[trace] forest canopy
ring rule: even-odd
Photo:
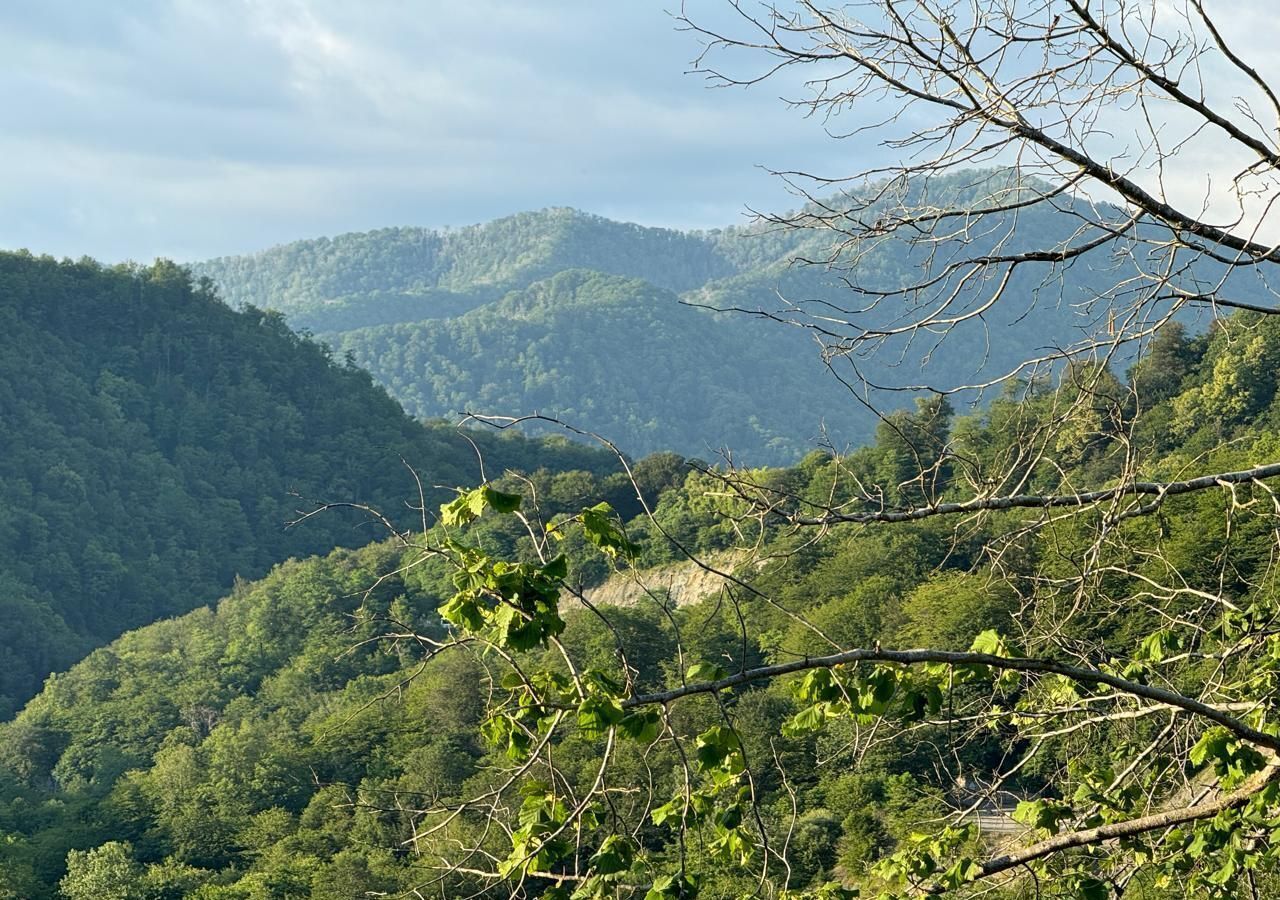
[[[416,424],[360,369],[334,361],[328,350],[291,332],[281,317],[255,308],[233,311],[176,264],[117,267],[0,253],[0,595],[0,714],[5,719],[37,691],[44,677],[126,630],[215,601],[238,577],[257,578],[279,561],[367,542],[371,536],[341,514],[284,527],[319,503],[337,499],[373,503],[401,522],[416,493],[399,459],[414,465],[430,485],[467,483],[479,477],[476,444],[495,466],[599,468],[607,457],[567,443],[540,445],[491,433],[461,434],[445,423]]]
[[[959,532],[942,516],[900,526],[834,523],[822,543],[810,542],[779,514],[758,522],[753,554],[740,556],[747,506],[768,497],[815,508],[832,502],[831,484],[892,483],[914,467],[900,436],[917,428],[975,465],[996,464],[1017,433],[1052,419],[1073,384],[1012,392],[981,414],[962,416],[926,404],[880,429],[876,443],[843,458],[815,452],[792,470],[755,470],[756,494],[735,499],[724,492],[726,475],[667,456],[644,460],[633,470],[652,515],[633,504],[620,517],[585,514],[601,496],[624,508],[631,483],[584,472],[503,478],[443,506],[432,531],[282,566],[218,604],[127,635],[52,681],[16,721],[0,729],[6,779],[0,821],[10,846],[0,884],[30,899],[119,889],[125,897],[359,896],[361,892],[542,896],[584,869],[606,893],[653,890],[674,870],[703,898],[749,895],[766,859],[772,889],[913,883],[961,884],[991,841],[1054,835],[1072,822],[1121,822],[1147,801],[1116,776],[1150,741],[1172,736],[1193,754],[1186,784],[1244,783],[1263,761],[1220,728],[1107,687],[965,664],[914,677],[895,665],[805,670],[797,664],[844,647],[944,647],[1032,655],[1042,623],[1027,616],[1027,592],[1044,591],[1097,542],[1078,518],[1014,539],[1029,513],[1008,509]],[[1191,688],[1212,677],[1226,710],[1273,675],[1270,652],[1234,655],[1250,616],[1271,622],[1270,556],[1275,543],[1261,485],[1168,498],[1156,536],[1143,517],[1116,527],[1126,540],[1103,549],[1109,578],[1094,589],[1108,616],[1071,639],[1119,649],[1143,634],[1143,652],[1109,671],[1137,683]],[[1122,433],[1151,449],[1157,472],[1179,473],[1207,441],[1219,469],[1242,468],[1280,446],[1278,386],[1243,394],[1214,380],[1246,327],[1266,353],[1280,353],[1280,329],[1268,318],[1192,339],[1172,333],[1127,379],[1171,386],[1153,409],[1111,408],[1127,430],[1097,432],[1069,470],[1037,469],[1028,487],[1049,491],[1064,478],[1108,483],[1123,471]],[[1205,897],[1233,879],[1233,837],[1257,815],[1253,806],[1226,811],[1203,830],[1161,831],[1139,842],[1150,864],[1122,874],[1127,896],[1178,897],[1184,882]],[[448,554],[477,552],[472,567],[489,574],[519,560],[522,579],[564,564],[549,644],[501,625],[483,602],[469,613]],[[659,591],[624,606],[595,607],[603,581],[645,582],[688,553],[732,567],[733,578],[673,604]],[[551,829],[567,815],[537,772],[552,771],[564,795],[597,799],[574,833],[529,863],[518,843],[529,822]],[[1104,896],[1106,856],[1085,855],[1044,871],[1059,895]],[[572,696],[572,671],[592,685],[556,726],[528,716],[553,696]],[[1235,402],[1233,419],[1208,419],[1183,412],[1212,389]],[[558,523],[546,557],[510,510],[516,502],[532,522]],[[1197,616],[1205,625],[1193,644],[1162,623],[1170,615]],[[1175,756],[1140,756],[1145,779],[1170,778]],[[954,471],[930,487],[940,501],[965,495],[964,477]],[[1189,579],[1166,596],[1152,585],[1173,564]],[[554,770],[546,770],[536,747],[544,734],[554,741]],[[602,754],[608,761],[608,793],[592,794]],[[1275,877],[1264,864],[1250,874],[1265,897]],[[674,694],[650,716],[636,698]],[[798,673],[758,679],[745,674],[789,665]],[[920,822],[952,821],[925,841]],[[916,489],[905,479],[894,504],[909,504]],[[1203,594],[1230,597],[1229,607],[1205,606]],[[1215,535],[1216,558],[1200,553],[1206,535]],[[995,896],[1024,897],[1016,881]]]
[[[493,468],[394,518],[340,503],[320,513],[364,512],[386,541],[279,566],[258,583],[238,582],[222,604],[128,634],[57,677],[0,734],[1,889],[14,896],[132,898],[398,895],[556,900],[1038,898],[1258,898],[1280,894],[1280,494],[1280,297],[1268,284],[1280,256],[1265,220],[1280,187],[1280,98],[1200,0],[872,0],[853,6],[729,2],[729,24],[678,19],[704,46],[693,67],[716,86],[803,85],[797,104],[847,139],[878,139],[899,161],[853,174],[784,173],[807,203],[758,222],[798,264],[718,274],[734,242],[596,224],[605,239],[586,254],[572,213],[541,233],[521,217],[450,240],[421,233],[345,241],[362,253],[418,240],[375,326],[392,328],[417,295],[449,312],[417,322],[486,350],[481,328],[530,327],[550,348],[520,361],[536,377],[563,355],[546,312],[603,302],[635,332],[679,289],[715,321],[732,310],[811,337],[821,365],[873,418],[873,440],[859,449],[818,448],[787,469],[613,452],[614,471]],[[1233,170],[1189,199],[1176,176],[1202,150]],[[644,281],[643,264],[620,251],[654,239],[673,260],[667,287]],[[303,247],[309,282],[352,285],[323,244]],[[524,424],[593,437],[576,423],[531,416],[487,420],[502,431]],[[265,285],[294,285],[264,258],[244,268]],[[488,261],[461,252],[489,235],[501,245]],[[345,298],[298,294],[307,305]]]
[[[413,415],[432,416],[548,414],[604,436],[635,456],[666,450],[709,460],[725,449],[746,465],[792,465],[817,445],[843,451],[871,440],[877,421],[874,411],[849,393],[842,359],[833,378],[817,348],[831,323],[850,304],[847,272],[820,265],[831,253],[831,229],[790,229],[767,223],[702,232],[684,232],[623,224],[569,209],[551,209],[446,232],[401,228],[296,242],[249,256],[209,260],[193,270],[214,280],[229,301],[280,309],[293,327],[310,330],[372,373]],[[949,329],[946,351],[930,355],[927,339],[892,338],[874,354],[854,354],[859,373],[874,383],[964,385],[999,377],[1049,342],[1067,342],[1098,323],[1089,302],[1128,276],[1121,246],[1111,264],[1065,267],[1057,284],[1043,284],[1030,272],[1014,272],[1006,291],[1013,301]],[[1065,207],[1012,212],[968,236],[972,252],[993,251],[1016,220],[1018,246],[1069,242],[1079,226],[1079,211]],[[896,237],[865,249],[857,263],[858,278],[871,290],[895,290],[909,284],[933,251]],[[1015,191],[1020,176],[1006,169],[966,171],[928,181],[928,203],[975,203],[988,191]],[[889,305],[867,317],[875,327],[890,325],[904,312]],[[1220,278],[1219,264],[1205,259],[1187,277]],[[957,302],[976,301],[981,284],[959,284]],[[1254,298],[1260,286],[1239,277],[1242,295]],[[812,214],[838,198],[821,197],[804,208]],[[880,185],[887,198],[868,217],[888,213],[890,188]],[[1204,328],[1204,316],[1184,315],[1189,327]],[[1030,179],[1024,190],[1044,187]]]

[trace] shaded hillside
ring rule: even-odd
[[[249,256],[219,258],[191,266],[197,274],[212,278],[232,305],[251,304],[285,311],[294,326],[320,332],[454,315],[566,269],[583,268],[645,280],[678,293],[737,270],[717,248],[699,235],[616,222],[570,209],[558,208],[519,214],[481,225],[446,231],[404,227],[295,242]]]
[[[43,677],[125,630],[210,602],[229,588],[235,576],[256,577],[281,559],[369,541],[372,533],[353,518],[336,515],[286,531],[284,524],[321,500],[365,500],[402,517],[414,486],[399,458],[414,464],[430,485],[474,482],[478,472],[472,445],[448,426],[415,424],[362,370],[335,364],[323,348],[292,333],[279,316],[254,309],[234,312],[172,263],[118,268],[0,253],[0,619],[0,718],[36,691]],[[475,434],[491,465],[590,467],[601,459],[580,445],[545,446]]]
[[[643,281],[572,269],[455,318],[358,330],[334,337],[336,348],[367,368],[415,414],[429,416],[470,411],[542,412],[594,429],[637,455],[668,449],[709,459],[722,447],[747,448],[752,459],[786,460],[798,457],[820,439],[823,420],[846,439],[866,438],[866,421],[839,384],[826,376],[805,334],[760,321],[683,306],[675,295]]]
[[[1081,302],[1100,291],[1113,273],[1081,270],[1063,283],[1043,288],[1029,270],[1013,275],[1005,302],[983,316],[952,328],[944,351],[930,355],[933,339],[914,335],[878,347],[875,356],[835,357],[829,371],[812,328],[800,327],[807,312],[826,314],[857,303],[838,276],[818,266],[789,265],[782,259],[677,295],[646,282],[578,270],[560,273],[457,316],[325,334],[338,350],[369,370],[413,414],[426,417],[481,412],[513,415],[535,411],[552,414],[611,438],[630,453],[642,454],[666,449],[706,459],[724,447],[749,464],[787,465],[826,440],[840,450],[870,440],[878,420],[831,371],[856,385],[859,373],[880,384],[969,384],[1010,371],[1027,358],[1078,339],[1084,329],[1097,325]],[[868,284],[883,288],[900,286],[917,272],[918,259],[886,244],[862,259],[859,273]],[[858,319],[862,327],[898,326],[906,313],[899,303]],[[722,241],[750,244],[752,236],[740,234]],[[888,404],[909,403],[902,395],[878,398]]]

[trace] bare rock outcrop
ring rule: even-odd
[[[665,565],[633,573],[614,574],[600,585],[584,590],[584,596],[593,605],[621,606],[633,606],[646,601],[650,596],[665,597],[674,605],[680,607],[694,604],[718,591],[727,581],[720,573],[730,573],[747,559],[747,553],[735,552],[711,555],[704,561],[712,571],[689,560]]]

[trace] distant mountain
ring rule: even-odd
[[[573,268],[456,317],[359,329],[332,337],[337,348],[368,367],[411,411],[423,416],[462,410],[541,411],[596,430],[637,455],[672,448],[683,454],[710,458],[720,447],[747,448],[752,459],[796,459],[820,439],[823,413],[845,436],[861,436],[861,422],[840,384],[825,376],[811,343],[801,332],[747,318],[682,306],[676,294],[639,280]]]
[[[285,523],[318,501],[353,500],[373,503],[409,525],[416,489],[400,458],[414,465],[428,484],[470,485],[480,478],[473,444],[449,426],[416,424],[360,369],[335,363],[324,348],[291,332],[279,316],[256,310],[233,311],[172,263],[108,269],[91,261],[62,262],[21,253],[0,255],[0,719],[35,693],[44,677],[128,629],[208,603],[229,589],[237,575],[255,578],[283,559],[367,542],[377,535],[350,515],[325,514],[287,531]],[[604,455],[567,442],[544,446],[491,433],[470,434],[492,467],[599,468]]]
[[[447,231],[418,228],[395,228],[296,242],[249,256],[220,258],[191,266],[194,273],[212,278],[231,305],[251,304],[285,311],[294,326],[322,332],[456,315],[568,268],[584,268],[648,281],[653,285],[676,292],[694,289],[710,280],[735,273],[738,267],[704,236],[617,222],[564,207],[515,215],[485,224]]]
[[[280,309],[294,327],[312,331],[370,372],[417,416],[455,415],[467,411],[512,415],[537,411],[566,417],[579,427],[603,433],[633,454],[665,449],[700,457],[726,446],[751,465],[793,463],[823,435],[839,448],[869,440],[877,420],[825,367],[812,331],[707,309],[760,311],[794,319],[796,306],[838,319],[849,315],[865,326],[900,324],[914,313],[912,305],[899,299],[867,312],[867,298],[852,295],[839,272],[793,259],[826,260],[837,231],[750,227],[690,233],[622,224],[569,209],[551,209],[446,232],[407,227],[294,243],[250,256],[219,259],[193,266],[194,273],[211,278],[230,302]],[[840,374],[853,381],[852,365],[878,385],[965,384],[1001,376],[1029,356],[1073,341],[1098,326],[1090,302],[1124,280],[1125,272],[1067,266],[1047,285],[1027,266],[1015,271],[1000,303],[952,330],[944,349],[934,354],[937,335],[922,331],[905,335],[871,356],[835,360]],[[1002,251],[1084,241],[1078,216],[1034,207],[1018,212],[1013,238],[1004,240],[1013,215],[946,244],[914,248],[889,239],[862,253],[855,272],[861,284],[891,289],[917,280],[928,255],[944,262],[954,254],[980,252],[1000,240]],[[973,194],[975,198],[1006,174],[995,172],[929,183],[930,196]],[[971,311],[989,285],[962,284],[958,273],[952,312]]]

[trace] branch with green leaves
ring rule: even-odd
[[[1167,640],[1158,634],[1127,664],[1099,665],[1020,654],[994,630],[981,633],[969,650],[867,647],[732,670],[702,660],[669,677],[667,689],[638,691],[631,675],[580,662],[563,639],[572,615],[561,611],[569,563],[550,549],[573,528],[621,569],[632,565],[638,548],[606,505],[597,505],[546,526],[526,560],[495,558],[467,539],[467,528],[482,517],[518,514],[523,498],[488,485],[461,493],[441,510],[444,538],[434,550],[453,561],[455,594],[439,608],[444,620],[496,665],[482,737],[508,772],[482,799],[426,812],[414,846],[425,839],[472,843],[444,873],[510,884],[515,897],[527,879],[554,882],[541,896],[590,898],[643,893],[647,900],[696,896],[701,876],[684,851],[690,840],[726,871],[750,873],[764,885],[770,860],[786,864],[762,807],[756,783],[768,773],[755,768],[731,711],[752,691],[774,682],[788,683],[795,710],[782,730],[786,740],[808,741],[843,721],[867,728],[960,721],[953,697],[959,692],[980,700],[971,720],[1006,732],[1012,721],[1062,718],[1087,708],[1086,725],[1102,727],[1167,710],[1195,723],[1185,765],[1194,776],[1195,794],[1151,786],[1144,795],[1110,769],[1078,773],[1083,787],[1074,800],[1025,799],[1012,814],[1033,839],[1018,848],[993,852],[962,813],[944,828],[906,841],[866,872],[864,881],[887,897],[946,893],[1031,871],[1075,885],[1083,897],[1108,888],[1091,873],[1117,853],[1169,878],[1180,860],[1229,853],[1236,833],[1266,831],[1277,800],[1276,761],[1280,756],[1280,730],[1269,720],[1267,703],[1221,702],[1182,690],[1155,667]],[[622,756],[639,758],[648,773],[645,783],[630,783],[617,767]],[[786,896],[858,896],[852,887],[830,885]],[[584,752],[595,757],[591,768],[567,768],[564,759]],[[1068,704],[1052,699],[1060,682],[1073,684]],[[494,860],[490,870],[464,862],[478,855]],[[505,835],[509,845],[501,854],[493,845],[494,834]],[[1117,706],[1116,713],[1097,712],[1099,703]],[[1275,636],[1262,644],[1275,657]]]

